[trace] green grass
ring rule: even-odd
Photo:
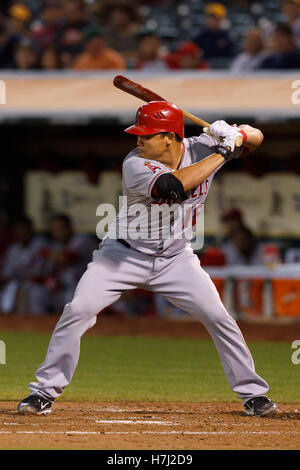
[[[210,340],[159,338],[125,337],[103,337],[85,336],[82,340],[80,361],[71,384],[65,391],[62,400],[98,400],[107,401],[130,400],[166,401],[232,401],[236,399],[227,382],[219,359],[213,344]],[[50,336],[46,334],[23,332],[0,332],[0,338],[6,342],[7,353],[6,364],[0,366],[0,400],[19,400],[28,393],[27,383],[35,379],[34,372],[44,359]],[[279,402],[300,402],[300,390],[299,385],[300,365],[293,365],[290,358],[293,351],[288,343],[248,343],[255,361],[257,372],[267,380],[270,386],[270,397]]]

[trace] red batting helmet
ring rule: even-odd
[[[173,132],[179,135],[183,140],[184,136],[184,119],[182,111],[175,105],[169,102],[163,101],[152,101],[138,108],[136,116],[136,120],[135,124],[125,129],[125,132],[137,135],[147,135],[165,132]]]

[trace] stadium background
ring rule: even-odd
[[[99,204],[109,201],[118,207],[118,197],[121,193],[121,168],[124,157],[135,144],[135,139],[123,133],[123,129],[132,122],[140,102],[114,88],[112,82],[114,75],[121,73],[210,122],[220,118],[232,123],[247,123],[261,129],[265,137],[263,145],[254,153],[226,165],[214,180],[205,210],[205,245],[200,257],[208,253],[206,269],[210,272],[228,309],[238,320],[247,341],[267,341],[253,346],[260,370],[265,367],[275,391],[275,398],[281,402],[299,403],[296,366],[290,364],[290,343],[299,337],[300,298],[299,243],[300,224],[299,155],[300,106],[296,96],[300,70],[259,70],[248,73],[235,73],[230,70],[230,59],[209,59],[209,70],[135,70],[129,65],[127,70],[87,71],[57,70],[14,70],[2,68],[0,75],[6,86],[6,104],[1,104],[1,147],[0,206],[9,227],[21,213],[31,217],[38,234],[46,235],[49,222],[56,213],[67,213],[72,219],[76,233],[89,234],[97,244],[95,230],[97,222],[96,209]],[[173,382],[173,391],[156,389],[157,394],[144,383],[133,394],[132,387],[140,378],[130,375],[131,385],[115,382],[108,373],[116,364],[108,362],[103,373],[109,375],[100,392],[96,385],[89,393],[84,383],[100,379],[84,375],[90,363],[90,355],[110,353],[113,348],[122,364],[123,349],[137,348],[132,357],[140,351],[153,352],[147,342],[138,344],[135,336],[180,336],[192,338],[208,338],[202,327],[172,311],[157,312],[159,307],[147,293],[138,292],[141,300],[135,312],[131,297],[126,308],[107,310],[93,334],[109,335],[102,346],[90,343],[73,387],[66,398],[70,400],[121,400],[177,401],[231,401],[232,397],[220,378],[217,387],[202,390],[201,398],[197,394],[197,380],[185,397],[183,388],[174,386],[174,371],[165,377]],[[3,377],[3,400],[19,400],[26,384],[41,359],[48,340],[39,331],[51,332],[60,312],[53,312],[49,315],[28,316],[28,311],[16,314],[0,315],[1,335],[8,347],[13,343],[15,352],[9,354]],[[183,41],[192,39],[205,22],[204,1],[139,2],[145,29],[160,36],[166,49],[175,51]],[[239,209],[258,243],[262,242],[268,247],[259,266],[215,266],[213,260],[223,238],[221,218],[224,211]],[[224,2],[228,8],[226,28],[232,32],[237,53],[242,50],[243,39],[248,28],[257,25],[266,28],[279,21],[287,21],[281,10],[281,2],[236,2]],[[27,361],[26,369],[15,380],[16,363],[21,352],[30,348],[31,341],[36,351]],[[255,440],[253,432],[252,448],[289,446],[285,441]],[[197,448],[200,443],[176,441],[172,443],[156,441],[156,445]],[[174,356],[174,367],[181,362],[174,349],[185,352],[178,343],[165,343]],[[298,420],[297,409],[292,415],[289,407],[283,405],[285,425],[289,425],[289,419]],[[186,136],[198,134],[200,129],[186,121]],[[37,19],[40,11],[39,2],[27,2],[33,14]],[[129,335],[128,342],[117,344],[118,335]],[[6,413],[11,414],[12,405],[10,401],[3,404]],[[68,448],[85,446],[63,442],[58,444]],[[232,445],[222,441],[213,445],[228,449]],[[153,347],[162,352],[166,346],[154,342]],[[299,445],[297,436],[288,444],[294,448]],[[132,441],[122,441],[123,448],[131,448]],[[276,381],[287,384],[288,394]],[[292,262],[286,263],[289,249],[292,254]],[[234,448],[243,448],[244,443],[237,443]],[[21,446],[39,445],[23,442]],[[204,448],[214,448],[205,441]],[[25,336],[24,329],[34,336]],[[10,445],[4,440],[2,447]],[[78,423],[82,417],[78,411]]]

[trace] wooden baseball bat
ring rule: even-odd
[[[167,101],[166,99],[160,96],[154,92],[131,80],[121,75],[114,76],[113,82],[114,86],[146,102],[155,101]],[[209,134],[209,129],[210,123],[180,108],[185,118],[204,128],[205,133]],[[235,143],[236,147],[240,147],[243,143],[243,136],[238,136]]]

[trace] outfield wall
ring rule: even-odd
[[[278,72],[241,75],[234,75],[229,72],[213,72],[205,71],[150,73],[124,71],[124,75],[152,90],[183,108],[208,120],[214,120],[220,116],[240,118],[244,117],[253,118],[261,122],[282,122],[287,119],[300,119],[300,76],[295,72],[282,74]],[[112,83],[114,76],[121,72],[115,71],[107,72],[35,72],[22,73],[2,72],[0,77],[6,86],[6,104],[2,109],[1,120],[34,117],[65,118],[74,122],[90,118],[115,119],[121,123],[131,119],[141,101],[115,88]]]

